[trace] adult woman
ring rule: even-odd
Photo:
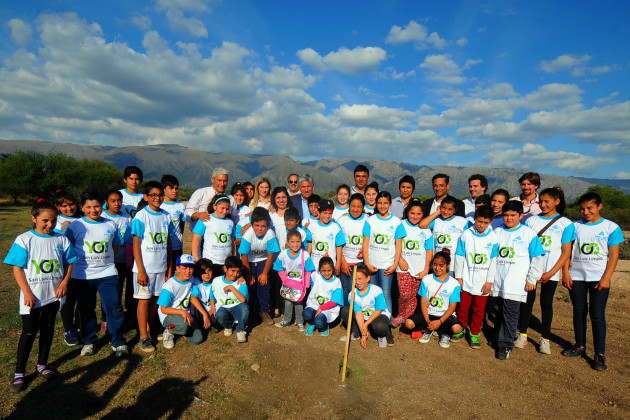
[[[271,183],[267,178],[263,177],[257,181],[254,192],[254,196],[250,204],[252,210],[257,207],[262,207],[268,210],[270,206],[271,202]]]

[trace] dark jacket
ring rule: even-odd
[[[465,211],[465,207],[464,202],[456,198],[455,199],[457,202],[457,206],[456,208],[455,215],[463,217],[466,217]],[[435,197],[423,202],[423,209],[424,217],[429,216],[430,212],[432,206],[435,201]],[[452,197],[451,196],[447,194],[448,197]]]

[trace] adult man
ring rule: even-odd
[[[293,196],[300,193],[299,188],[298,182],[299,178],[299,175],[293,173],[288,176],[287,181],[288,191],[290,196]]]
[[[436,212],[439,205],[445,197],[449,195],[448,192],[450,188],[450,179],[448,175],[442,173],[438,173],[432,177],[433,190],[435,195],[435,197],[424,202],[424,213],[425,217]],[[457,206],[455,214],[465,218],[465,211],[463,202],[456,198]]]
[[[522,190],[521,194],[510,199],[513,200],[522,201],[524,210],[522,221],[523,222],[529,217],[540,214],[541,212],[539,198],[537,191],[541,184],[540,174],[534,172],[527,172],[518,179]]]
[[[186,219],[189,224],[189,228],[192,232],[197,220],[206,221],[210,220],[210,214],[207,209],[208,205],[212,200],[216,194],[226,194],[230,199],[230,214],[233,218],[237,216],[238,212],[236,203],[233,197],[225,192],[228,182],[228,175],[226,169],[220,167],[213,170],[211,180],[213,186],[201,188],[195,191],[190,198],[186,207],[185,213]]]
[[[308,174],[304,174],[303,176],[299,178],[299,184],[300,194],[295,195],[290,198],[294,206],[298,211],[300,215],[300,220],[309,215],[308,204],[308,198],[312,195],[314,186],[314,180],[312,176]]]
[[[369,169],[364,165],[360,164],[355,167],[354,171],[354,175],[355,185],[351,189],[351,195],[357,193],[364,194],[369,178]]]
[[[410,175],[406,175],[401,178],[399,182],[399,186],[400,196],[394,199],[390,208],[390,213],[402,220],[404,210],[406,206],[412,198],[413,193],[415,189],[415,182],[414,178]]]
[[[485,176],[480,174],[472,174],[468,179],[468,184],[469,190],[471,197],[463,201],[465,207],[465,211],[466,217],[474,216],[475,206],[475,202],[476,198],[483,194],[485,194],[488,187],[488,182]]]

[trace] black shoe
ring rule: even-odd
[[[497,351],[497,353],[496,358],[500,360],[507,360],[509,357],[512,351],[512,348],[502,347],[500,347]]]
[[[566,357],[574,358],[577,357],[581,357],[585,355],[585,350],[584,346],[577,346],[577,345],[569,349],[564,350],[561,354]]]
[[[607,366],[605,360],[605,356],[602,354],[596,354],[594,358],[594,360],[592,364],[592,368],[599,371],[607,371]]]
[[[24,391],[25,387],[25,379],[26,378],[23,377],[19,378],[14,378],[11,383],[10,389],[14,392],[20,392]]]
[[[393,335],[390,329],[386,337],[388,347],[389,346],[394,346],[394,340]]]

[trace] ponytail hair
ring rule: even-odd
[[[432,262],[439,258],[444,260],[447,266],[450,266],[451,260],[450,251],[447,249],[442,249],[442,250],[436,253],[433,257],[433,258]]]
[[[405,207],[403,211],[403,220],[408,219],[408,215],[411,208],[415,207],[419,207],[422,212],[424,217],[424,211],[422,203],[420,199],[416,198],[412,198]]]
[[[34,217],[38,217],[41,211],[48,210],[52,211],[56,216],[58,213],[56,206],[42,198],[39,198],[36,203],[34,203],[31,209],[31,215]]]
[[[556,186],[542,190],[539,194],[539,196],[546,195],[550,196],[553,200],[560,200],[558,205],[556,206],[556,210],[558,214],[562,215],[566,208],[566,203],[563,190],[560,186],[556,185]]]

